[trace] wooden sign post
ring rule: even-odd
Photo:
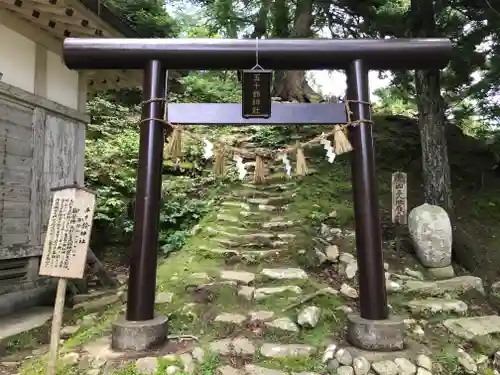
[[[243,118],[271,118],[271,96],[272,74],[272,70],[265,70],[259,67],[260,69],[255,68],[250,70],[244,70],[242,76],[242,114]]]
[[[56,375],[58,348],[64,307],[67,279],[82,279],[84,274],[95,205],[95,195],[91,192],[75,185],[53,188],[54,196],[40,266],[40,275],[60,278],[58,282],[51,333],[49,358],[46,375]]]
[[[396,224],[403,225],[407,225],[407,174],[403,172],[397,172],[392,174],[392,222]]]
[[[397,172],[392,174],[392,221],[396,226],[396,237],[395,241],[396,251],[399,253],[401,249],[401,234],[402,226],[407,224],[407,174],[403,172]]]

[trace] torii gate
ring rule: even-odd
[[[126,317],[116,322],[113,327],[112,347],[118,349],[143,350],[166,341],[167,319],[154,313],[159,215],[164,134],[164,125],[154,118],[163,118],[164,103],[153,99],[166,97],[166,70],[239,70],[251,68],[255,64],[256,44],[253,40],[212,39],[117,39],[69,38],[64,41],[64,61],[70,69],[144,69],[143,99],[144,103],[140,133],[140,146],[135,218]],[[452,44],[448,39],[272,39],[258,41],[259,63],[267,69],[283,70],[342,69],[347,71],[347,99],[353,104],[351,120],[360,120],[363,125],[350,128],[349,133],[354,150],[352,154],[352,178],[357,254],[359,269],[360,316],[350,316],[348,338],[351,343],[364,349],[379,350],[398,350],[403,348],[404,325],[401,319],[389,315],[385,285],[380,224],[369,96],[368,73],[369,69],[380,70],[441,69],[447,65],[451,56]],[[239,125],[262,124],[344,124],[347,120],[345,104],[273,104],[271,117],[267,119],[242,118],[240,104],[168,104],[168,121],[177,124],[224,124]]]

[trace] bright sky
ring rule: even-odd
[[[311,86],[314,90],[327,95],[344,96],[346,89],[346,77],[344,72],[323,70],[321,71],[312,71],[308,72],[309,82]],[[376,71],[369,72],[369,85],[372,96],[372,100],[377,98],[372,94],[377,88],[386,87],[389,83],[389,79],[380,79]]]

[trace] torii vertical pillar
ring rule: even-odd
[[[156,119],[164,118],[164,101],[166,90],[166,71],[159,60],[150,60],[146,65],[144,72],[142,118],[140,126],[139,167],[138,167],[133,238],[130,257],[130,269],[126,316],[113,323],[111,347],[115,350],[133,350],[137,351],[146,350],[164,343],[167,335],[167,318],[162,315],[155,313],[156,272],[157,264],[163,157],[164,133],[164,124]]]
[[[368,69],[362,60],[355,60],[347,67],[347,93],[348,107],[351,112],[351,121],[362,121],[349,128],[350,139],[354,149],[352,153],[352,180],[358,266],[360,315],[348,315],[348,341],[357,347],[368,350],[389,351],[402,350],[404,346],[404,323],[402,318],[389,315],[382,248],[381,225],[379,211],[377,184],[375,173],[375,159],[369,91]]]

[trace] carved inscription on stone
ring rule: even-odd
[[[397,172],[392,174],[392,222],[397,224],[406,225],[407,223],[407,174],[403,172]]]

